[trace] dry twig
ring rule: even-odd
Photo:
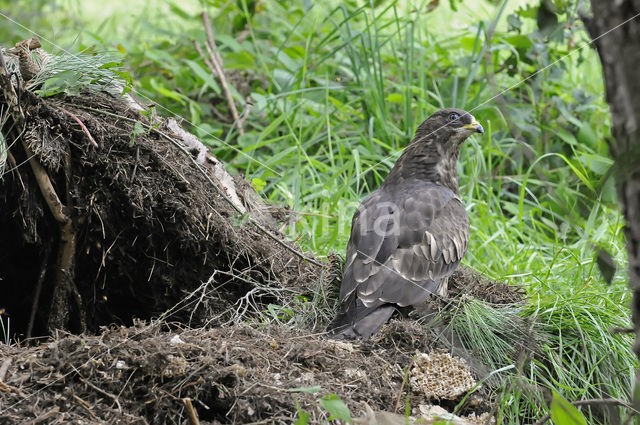
[[[191,425],[200,425],[197,413],[194,408],[191,402],[191,399],[187,397],[182,399],[183,402],[187,411],[189,421]]]
[[[35,425],[39,423],[47,421],[51,418],[56,415],[60,412],[60,408],[58,406],[54,406],[52,409],[45,413],[35,418],[30,421],[25,423],[25,425]]]
[[[2,391],[8,393],[14,393],[23,398],[27,396],[18,388],[0,381],[0,391]]]
[[[86,401],[82,399],[78,396],[74,394],[73,397],[90,415],[93,419],[97,419],[97,417],[91,408],[91,405]]]
[[[4,379],[9,368],[12,362],[12,358],[8,358],[6,359],[5,359],[0,367],[0,382],[4,381]]]
[[[230,109],[233,119],[237,126],[240,135],[244,135],[244,130],[242,125],[244,121],[241,122],[236,105],[231,93],[223,68],[223,61],[218,48],[213,37],[211,25],[208,14],[204,11],[201,15],[207,38],[205,45],[209,58],[207,59],[198,42],[194,40],[194,46],[211,72],[219,79]]]

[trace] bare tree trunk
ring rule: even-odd
[[[607,100],[610,106],[613,129],[613,140],[610,144],[611,153],[615,160],[615,176],[618,189],[619,202],[626,222],[625,235],[627,240],[629,285],[633,293],[631,308],[636,338],[633,350],[640,359],[640,17],[635,16],[640,13],[640,0],[591,0],[593,17],[584,20],[599,54],[605,78]],[[638,389],[638,375],[636,381],[636,393]]]

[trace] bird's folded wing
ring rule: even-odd
[[[403,306],[419,302],[437,287],[442,279],[447,276],[456,268],[467,249],[469,224],[467,214],[459,198],[451,190],[432,184],[404,185],[395,193],[378,191],[365,200],[354,216],[350,241],[347,247],[347,255],[340,299],[344,300],[356,290],[358,297],[367,306],[379,305],[388,302]]]

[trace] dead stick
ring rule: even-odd
[[[209,54],[210,60],[217,74],[228,102],[234,120],[237,124],[239,118],[239,114],[228,85],[226,79],[223,69],[223,61],[213,37],[210,21],[207,12],[202,12],[201,17],[204,25],[207,38],[205,45]],[[245,133],[242,127],[238,125],[238,130],[241,136]]]
[[[238,128],[240,135],[244,134],[243,124],[245,120],[238,116],[237,108],[235,110],[235,103],[231,103],[233,99],[228,91],[228,87],[225,86],[225,79],[219,78],[224,90],[226,87],[225,96],[226,97],[231,109],[233,121]],[[219,75],[218,70],[221,70],[221,66],[207,58],[196,39],[193,43],[196,50],[203,59],[212,74],[215,76]],[[215,58],[215,56],[207,43],[204,43],[211,58]],[[214,107],[213,111],[220,118],[224,118]]]
[[[620,327],[611,327],[609,330],[610,333],[615,334],[631,334],[635,332],[636,331],[632,328]]]
[[[199,425],[199,421],[197,413],[194,408],[190,399],[190,398],[187,397],[182,399],[183,402],[187,411],[189,422],[193,425]]]
[[[60,409],[58,406],[54,406],[52,409],[45,413],[44,413],[33,419],[31,421],[25,422],[25,425],[37,425],[38,423],[46,421],[59,413]]]
[[[197,40],[193,40],[193,44],[198,54],[202,57],[204,62],[207,67],[214,76],[218,75],[216,68],[203,52],[201,47]],[[211,109],[217,117],[223,121],[227,121],[228,117],[226,117],[219,112],[216,108]],[[241,129],[241,124],[244,124],[242,118],[239,118],[237,122],[238,128]],[[212,53],[207,44],[207,49],[210,54]],[[232,118],[232,120],[236,118]],[[232,113],[233,116],[233,110]]]
[[[34,153],[23,138],[22,144],[26,154],[41,192],[54,218],[60,223],[64,224],[69,220],[69,216],[64,211],[65,207],[61,202],[57,194],[45,169],[37,160]]]
[[[14,393],[23,398],[24,398],[28,397],[18,388],[0,381],[0,391],[3,391],[7,393]]]
[[[217,76],[217,73],[213,65],[209,59],[207,58],[202,49],[198,41],[194,39],[193,44],[195,48],[198,53],[202,58],[206,65],[214,76]]]
[[[118,407],[119,412],[123,413],[122,412],[122,408],[119,402],[118,397],[100,388],[88,381],[82,378],[78,371],[76,370],[79,376],[79,379],[84,383],[95,390],[96,391],[112,399]]]
[[[91,406],[89,403],[82,399],[78,396],[74,394],[73,397],[92,417],[92,418],[97,419],[97,417],[91,408]]]
[[[67,270],[66,276],[68,287],[72,296],[75,301],[81,326],[80,330],[82,333],[86,332],[86,312],[84,308],[82,298],[75,283],[75,262],[77,239],[77,225],[84,220],[84,216],[77,220],[69,220],[64,226],[61,232],[61,236],[64,237],[68,244],[68,248],[69,252],[66,253],[67,257],[62,258],[63,262],[59,265],[61,269]],[[72,179],[71,156],[65,154],[64,161],[64,167],[67,207],[72,210],[74,209],[72,190]]]
[[[611,405],[625,407],[634,411],[635,411],[632,405],[625,401],[618,399],[612,398],[607,399],[591,399],[575,401],[570,403],[575,406],[592,405]],[[533,425],[541,425],[548,421],[552,417],[550,412],[546,414]]]
[[[9,358],[5,359],[0,367],[0,382],[4,381],[7,372],[12,362],[12,358]]]

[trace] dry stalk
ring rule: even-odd
[[[208,14],[204,11],[201,15],[207,38],[205,45],[209,56],[209,60],[207,60],[196,40],[194,41],[194,45],[200,56],[202,56],[207,66],[212,73],[217,76],[220,82],[229,106],[234,121],[238,127],[239,134],[243,136],[244,132],[242,124],[244,121],[240,122],[238,111],[230,90],[223,68],[223,61],[212,34],[212,29]]]

